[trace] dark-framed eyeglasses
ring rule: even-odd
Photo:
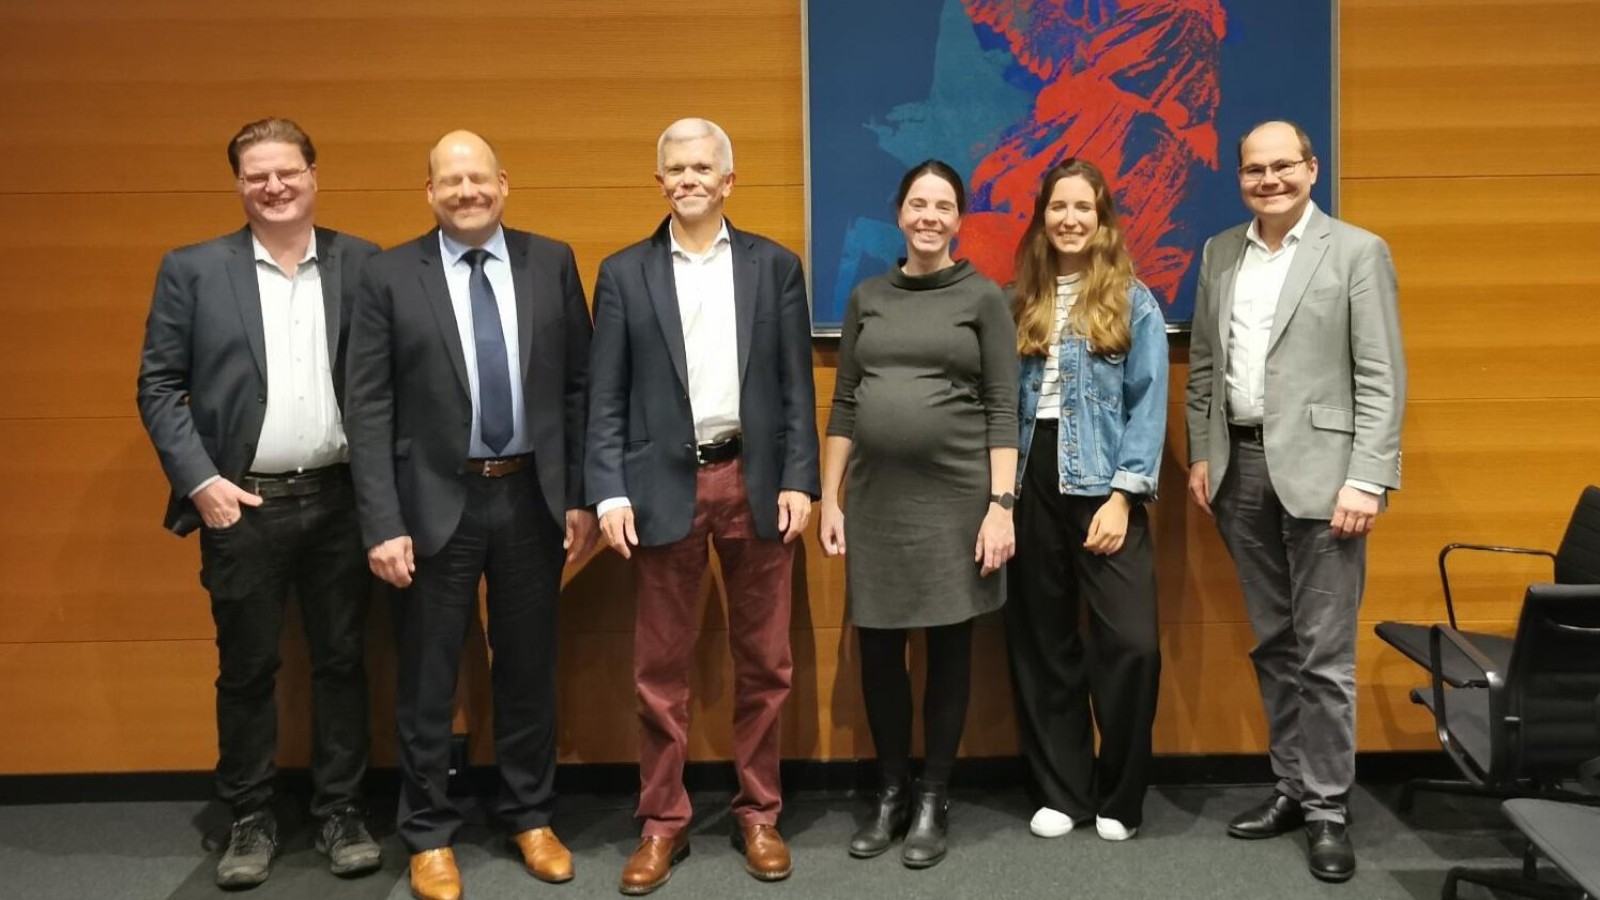
[[[1247,184],[1253,184],[1261,182],[1270,173],[1275,179],[1285,179],[1294,173],[1298,167],[1309,162],[1311,157],[1292,160],[1280,160],[1267,165],[1251,165],[1238,167],[1237,172],[1242,183]]]

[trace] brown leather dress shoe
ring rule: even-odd
[[[766,824],[747,825],[732,835],[733,846],[745,854],[747,871],[757,879],[765,881],[778,881],[788,878],[792,871],[792,861],[788,848],[775,826]]]
[[[549,826],[527,830],[510,838],[521,853],[528,872],[539,880],[551,883],[561,883],[569,881],[574,877],[574,867],[571,853],[562,843]]]
[[[665,884],[671,876],[672,867],[690,854],[689,834],[685,831],[675,835],[653,835],[643,837],[624,867],[619,887],[621,893],[629,895],[641,895],[650,893]]]
[[[414,854],[410,857],[410,870],[411,892],[418,900],[460,900],[462,893],[461,879],[451,848],[445,847]]]

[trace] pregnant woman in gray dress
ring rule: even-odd
[[[970,679],[971,620],[1003,605],[1000,569],[1013,553],[1012,505],[1017,453],[1017,360],[1014,326],[1001,288],[950,253],[966,205],[960,176],[945,163],[930,159],[905,174],[897,194],[898,222],[907,242],[906,258],[899,267],[856,286],[845,315],[824,468],[820,528],[826,555],[847,554],[847,604],[859,640],[864,700],[884,780],[873,817],[851,840],[850,854],[868,858],[883,853],[897,835],[906,834],[902,861],[914,869],[935,865],[946,853],[947,788],[966,712]],[[909,628],[926,629],[928,671],[924,705],[926,760],[914,802],[909,785],[912,702],[904,649]]]

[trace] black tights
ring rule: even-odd
[[[902,781],[908,776],[912,738],[912,691],[905,655],[908,629],[857,628],[861,663],[863,693],[868,721],[886,784]],[[923,774],[925,782],[947,783],[954,765],[968,706],[970,686],[972,621],[926,628],[927,672],[923,709],[926,759]]]

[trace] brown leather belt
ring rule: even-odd
[[[698,465],[704,466],[727,461],[738,458],[742,450],[742,437],[738,434],[716,441],[697,444],[696,451]]]
[[[502,458],[484,458],[468,459],[466,463],[466,472],[488,478],[498,478],[510,475],[520,471],[532,464],[533,460],[532,453],[517,456]]]
[[[340,483],[349,483],[349,466],[342,463],[319,468],[287,473],[246,473],[240,480],[239,485],[242,489],[266,499],[311,495]]]

